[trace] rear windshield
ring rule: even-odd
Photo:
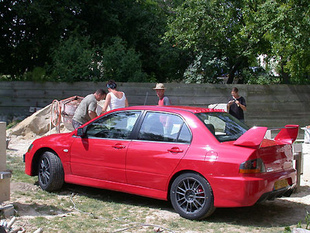
[[[237,119],[229,114],[225,112],[207,112],[205,113],[197,113],[196,115],[215,136],[220,142],[231,141],[237,140],[240,136],[244,134],[249,128],[248,126],[241,122]]]

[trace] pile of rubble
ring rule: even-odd
[[[4,221],[6,220],[1,220],[0,223],[0,233],[23,233],[27,231],[22,227],[13,227],[14,222],[16,221],[16,217],[14,217],[8,222]],[[34,233],[41,233],[43,232],[42,228],[38,228]]]
[[[47,105],[47,106],[39,110],[28,117],[13,127],[7,130],[6,132],[9,139],[14,136],[28,140],[34,139],[48,134],[57,133],[56,131],[56,127],[51,123],[51,105]],[[69,130],[65,128],[64,124],[61,121],[60,126],[60,132],[69,132]]]
[[[26,139],[32,139],[43,136],[48,134],[57,133],[63,133],[72,131],[73,129],[71,122],[74,113],[79,104],[84,97],[74,96],[60,101],[55,100],[50,104],[34,113],[12,128],[7,131],[7,136],[9,137],[14,135]],[[96,111],[100,115],[102,107],[104,103],[104,100],[99,101]]]

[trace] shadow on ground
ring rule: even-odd
[[[30,204],[26,204],[18,202],[14,202],[13,205],[18,216],[21,211],[23,214],[24,215],[36,217],[39,216],[43,216],[60,215],[68,213],[68,211],[67,211],[62,208],[57,207],[53,205],[40,204],[34,203]]]
[[[210,223],[223,223],[242,226],[265,227],[277,227],[296,226],[300,221],[304,222],[307,211],[310,212],[310,205],[302,203],[299,203],[289,198],[282,198],[272,201],[267,201],[250,207],[234,208],[217,208],[215,212],[209,217],[203,221]],[[171,202],[142,197],[124,193],[75,185],[66,184],[61,191],[57,192],[61,195],[71,195],[75,193],[99,200],[98,201],[122,203],[134,206],[140,206],[153,208],[161,210],[165,210],[174,213],[175,212],[170,203]],[[293,197],[301,197],[306,196],[309,191],[309,187],[300,187],[300,192],[293,194]]]

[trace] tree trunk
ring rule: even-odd
[[[284,70],[284,67],[286,63],[287,62],[283,62],[282,60],[282,56],[281,59],[281,71],[282,83],[285,84],[290,84],[290,81],[288,73],[287,74]]]
[[[240,59],[239,61],[238,61],[231,67],[228,78],[227,83],[228,84],[232,84],[234,80],[235,76],[235,72],[236,72],[241,63]]]
[[[233,69],[231,69],[228,75],[227,85],[228,84],[232,84],[234,79],[235,74],[234,73],[236,72],[233,72]]]

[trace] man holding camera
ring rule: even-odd
[[[233,87],[231,92],[231,96],[229,99],[227,106],[227,111],[232,115],[241,121],[244,122],[244,111],[246,111],[246,102],[244,98],[238,94],[238,88],[234,87]]]

